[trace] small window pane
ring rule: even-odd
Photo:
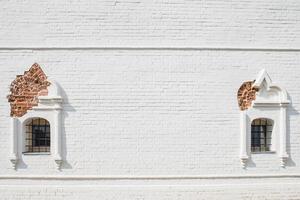
[[[44,119],[40,119],[40,125],[45,125],[46,124],[46,120]]]
[[[50,152],[50,125],[48,121],[44,119],[40,118],[36,118],[31,120],[27,125],[26,123],[26,152]]]

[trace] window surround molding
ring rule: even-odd
[[[272,82],[270,77],[265,69],[262,69],[254,82],[252,87],[258,90],[256,94],[256,99],[252,103],[251,107],[245,110],[241,111],[240,116],[241,141],[240,158],[241,163],[243,168],[246,168],[247,163],[251,155],[251,124],[253,120],[259,118],[263,118],[272,119],[274,122],[273,126],[272,139],[272,148],[271,152],[276,152],[279,157],[280,161],[280,166],[285,168],[288,157],[287,149],[286,145],[287,141],[287,108],[291,102],[288,99],[287,91],[282,87]]]
[[[30,154],[31,153],[23,153],[25,146],[25,126],[28,120],[35,118],[43,118],[47,120],[50,124],[50,154],[55,162],[58,170],[60,169],[63,161],[62,154],[62,117],[62,105],[63,99],[60,92],[59,88],[56,82],[48,79],[51,84],[48,88],[48,96],[38,96],[38,105],[29,110],[24,116],[20,117],[11,117],[11,153],[10,160],[12,164],[14,169],[17,169],[18,162],[19,162],[22,156]],[[42,153],[33,153],[40,155],[46,155],[48,154]]]

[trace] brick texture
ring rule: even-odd
[[[298,0],[289,0],[285,1],[279,0],[229,0],[150,0],[114,0],[96,1],[92,0],[78,1],[45,0],[41,1],[15,0],[13,1],[0,1],[0,26],[2,30],[0,34],[0,45],[9,47],[14,46],[64,46],[81,46],[86,47],[91,46],[114,47],[112,46],[139,47],[149,46],[154,47],[195,47],[199,46],[261,48],[299,48],[300,42],[300,22],[299,18],[300,6]]]
[[[38,96],[47,96],[48,92],[47,88],[51,83],[47,81],[47,77],[39,65],[36,63],[31,66],[31,68],[22,75],[18,75],[15,80],[11,83],[10,90],[11,94],[8,97],[8,101],[10,102],[11,110],[11,117],[21,117],[26,114],[28,110],[32,109],[32,107],[38,105]]]
[[[252,81],[248,81],[250,82],[244,82],[241,86],[238,91],[237,98],[238,98],[238,102],[239,106],[242,111],[248,109],[252,104],[252,100],[253,102],[256,98],[256,91],[257,93],[258,89],[252,87],[252,86],[254,82]]]
[[[182,176],[215,175],[300,174],[300,125],[299,121],[300,103],[299,80],[300,82],[300,52],[260,51],[236,51],[124,50],[17,50],[0,50],[0,73],[1,79],[0,92],[0,176],[10,175],[17,176],[46,175],[69,176],[83,175],[116,176]],[[296,199],[300,196],[299,178],[275,178],[266,183],[267,179],[223,179],[212,183],[210,179],[204,179],[204,183],[193,182],[188,186],[189,179],[160,182],[144,179],[138,182],[131,180],[100,181],[82,182],[42,180],[32,187],[32,181],[27,181],[27,186],[21,186],[22,180],[3,180],[0,184],[2,199],[50,199],[75,197],[72,199],[99,199],[99,195],[105,199],[119,200],[126,199],[218,199]],[[9,92],[8,87],[17,74],[20,74],[36,60],[43,68],[44,72],[61,86],[61,94],[63,98],[63,110],[62,143],[65,161],[61,171],[57,171],[52,155],[23,155],[18,170],[14,171],[9,161],[10,137],[10,107],[6,97]],[[242,169],[239,158],[240,146],[240,111],[237,101],[237,91],[243,81],[255,79],[262,67],[266,69],[273,81],[286,88],[293,102],[288,108],[288,137],[287,144],[290,157],[286,168],[281,168],[277,154],[253,154],[247,170]],[[102,185],[107,192],[98,192],[100,188],[88,189],[94,185]],[[153,191],[147,190],[150,186],[162,191],[153,196]],[[175,184],[183,185],[179,189],[169,186]],[[134,190],[128,193],[128,188]]]
[[[20,199],[24,200],[59,199],[156,200],[243,199],[265,199],[280,200],[300,199],[299,177],[285,178],[271,178],[227,179],[226,175],[243,175],[250,176],[261,175],[300,174],[300,66],[300,19],[300,4],[298,0],[200,0],[107,0],[103,1],[87,0],[82,1],[42,0],[37,1],[21,0],[0,1],[0,193],[0,200]],[[46,75],[58,83],[62,98],[62,149],[64,161],[61,171],[57,170],[52,155],[22,155],[16,172],[10,163],[11,137],[11,108],[7,100],[11,82],[35,62],[40,63]],[[274,82],[287,89],[292,104],[287,109],[287,144],[289,159],[286,168],[281,168],[277,154],[252,154],[246,170],[242,168],[240,162],[240,113],[250,105],[255,93],[251,88],[251,81],[240,87],[245,80],[253,80],[264,67]],[[41,80],[42,87],[31,82],[29,101],[18,99],[17,88],[22,93],[26,80],[18,81],[11,93],[12,116],[20,116],[37,103],[36,96],[46,94],[46,77],[43,73]],[[107,178],[96,180],[61,180],[53,179],[29,180],[3,178],[3,176],[102,176]],[[149,180],[148,176],[181,176],[186,178]],[[216,175],[225,177],[218,179],[201,179],[197,176]],[[116,176],[145,178],[121,179],[108,178]],[[24,103],[24,107],[17,109],[18,102]],[[278,48],[293,48],[288,51]]]

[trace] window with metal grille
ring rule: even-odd
[[[29,121],[26,125],[26,138],[25,153],[36,152],[50,152],[50,125],[48,121],[42,118],[34,118]]]
[[[273,122],[272,120],[264,118],[260,118],[252,121],[251,128],[251,152],[266,152],[271,151],[272,140],[272,136]]]

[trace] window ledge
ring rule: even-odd
[[[251,154],[276,154],[276,151],[266,151],[264,152],[251,152]]]
[[[49,152],[24,152],[23,155],[51,155],[51,153]]]

